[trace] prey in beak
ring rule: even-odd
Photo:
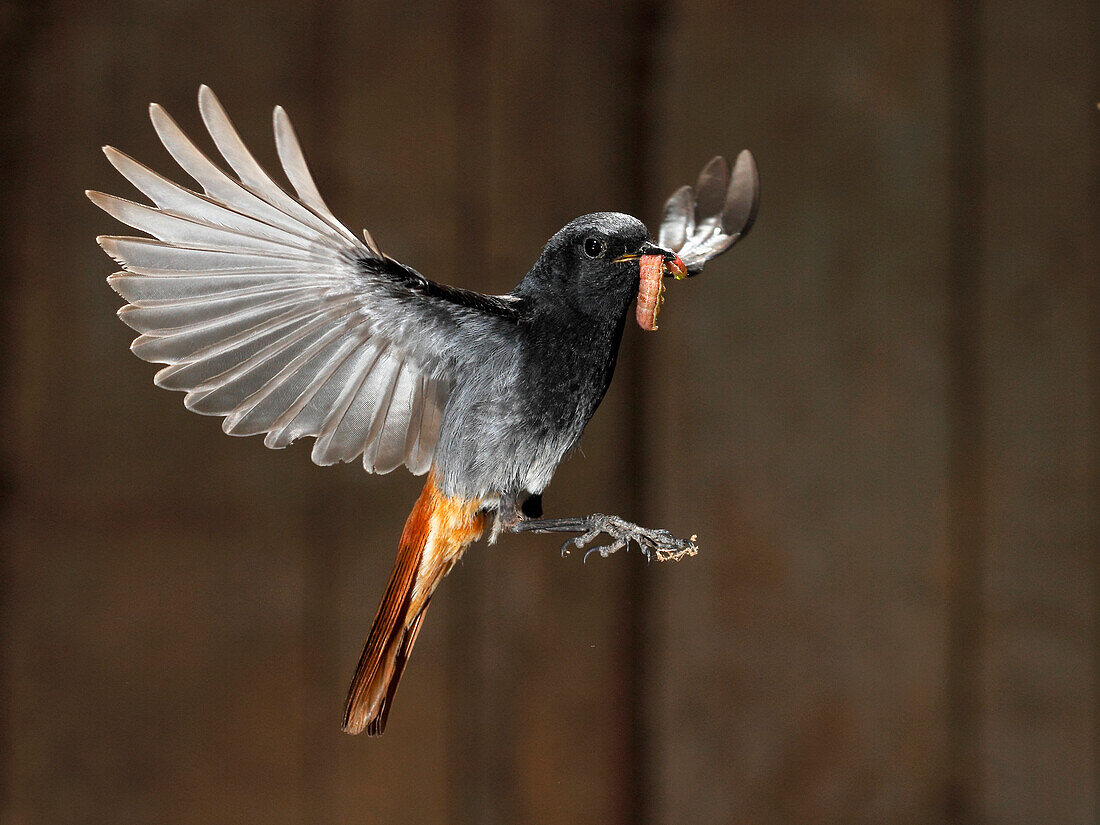
[[[685,279],[688,275],[685,265],[677,254],[647,241],[638,252],[618,257],[615,262],[639,260],[640,281],[637,300],[636,319],[643,330],[654,331],[658,329],[656,321],[660,308],[664,301],[664,289],[663,276],[670,275],[678,280]]]

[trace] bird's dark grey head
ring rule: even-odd
[[[626,305],[637,294],[639,275],[637,259],[619,260],[627,256],[635,256],[649,241],[649,232],[641,220],[622,213],[600,212],[577,217],[552,236],[523,284],[524,291],[537,290],[545,297],[556,296],[587,312]]]
[[[613,212],[600,212],[581,216],[568,223],[549,240],[543,253],[542,259],[552,256],[555,263],[565,263],[571,268],[597,274],[607,269],[603,265],[614,261],[624,255],[636,253],[649,239],[649,232],[641,221],[629,215]]]

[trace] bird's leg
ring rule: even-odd
[[[507,525],[506,529],[512,533],[531,532],[543,533],[556,532],[568,532],[582,534],[566,541],[561,548],[563,556],[569,554],[573,548],[582,549],[602,533],[612,538],[611,543],[590,549],[584,555],[585,560],[594,552],[605,558],[621,549],[628,548],[632,540],[638,546],[649,561],[677,561],[686,556],[695,556],[699,549],[694,535],[688,540],[678,538],[667,530],[644,528],[613,515],[594,514],[585,517],[575,518],[518,518]]]

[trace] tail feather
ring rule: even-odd
[[[390,708],[406,663],[413,647],[428,606],[427,601],[398,644],[394,653],[392,668],[388,670],[389,675],[384,697],[375,717],[366,725],[365,730],[368,735],[379,735],[384,732]]]
[[[435,588],[470,543],[480,537],[484,524],[479,502],[444,497],[434,486],[434,474],[429,474],[426,484],[405,525],[395,566],[362,653],[347,697],[343,729],[352,735],[365,731],[371,736],[383,733],[396,690]]]
[[[356,734],[365,730],[373,736],[383,731],[391,702],[411,645],[406,623],[415,575],[421,561],[422,547],[407,548],[403,545],[390,581],[360,658],[348,695],[343,726],[345,731]]]

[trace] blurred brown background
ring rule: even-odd
[[[615,2],[150,2],[20,3],[0,3],[3,77],[3,533],[0,671],[0,819],[12,825],[92,823],[1085,823],[1097,821],[1099,415],[1100,11],[1093,0],[1008,0],[984,3],[638,0]],[[280,453],[225,435],[150,383],[154,369],[132,357],[94,236],[123,230],[82,198],[86,187],[129,193],[97,148],[109,142],[181,180],[143,114],[156,99],[196,134],[198,84],[213,85],[260,159],[274,165],[269,111],[280,102],[292,113],[328,203],[354,229],[368,225],[387,251],[437,279],[491,292],[510,289],[557,227],[581,212],[620,208],[654,222],[663,198],[717,152],[755,151],[764,184],[760,220],[749,239],[694,282],[672,286],[658,335],[629,330],[616,382],[574,459],[563,465],[546,498],[549,515],[609,511],[701,537],[703,553],[678,565],[646,565],[636,553],[600,560],[560,559],[553,537],[514,537],[475,547],[438,593],[383,739],[348,738],[338,730],[344,693],[421,480],[311,465],[305,444]]]

